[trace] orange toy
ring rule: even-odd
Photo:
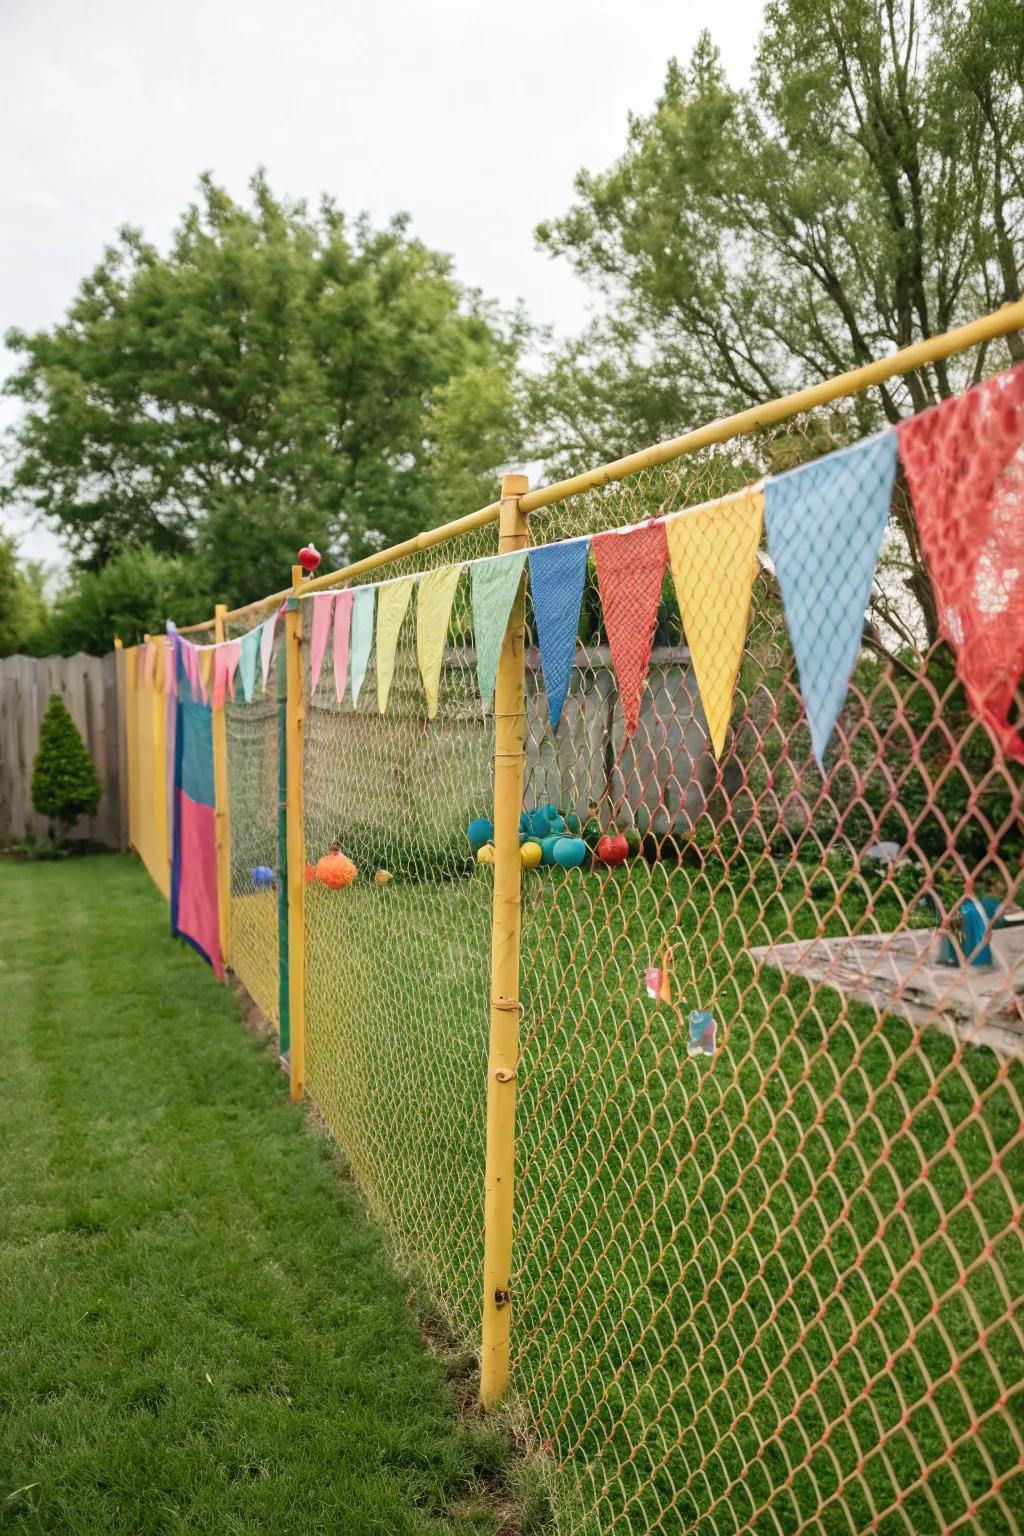
[[[349,885],[356,878],[357,870],[353,862],[340,852],[337,844],[332,844],[330,853],[319,860],[316,869],[317,879],[331,890],[339,890]]]

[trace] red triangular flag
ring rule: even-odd
[[[899,447],[910,490],[922,549],[932,579],[942,634],[953,648],[970,707],[1001,744],[1009,759],[1024,760],[1020,687],[1024,671],[1024,366],[1019,366],[899,425]]]
[[[592,540],[607,639],[619,688],[627,738],[635,734],[639,720],[640,700],[647,674],[668,554],[664,523],[656,520],[625,531],[597,535]]]

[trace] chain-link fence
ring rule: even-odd
[[[559,726],[552,726],[532,601],[527,600],[517,1157],[510,1417],[549,1476],[555,1523],[564,1536],[586,1533],[1006,1533],[1021,1530],[1024,1505],[1024,1146],[1024,928],[1016,926],[1024,853],[1022,774],[968,706],[923,559],[907,484],[898,476],[854,668],[822,771],[804,707],[816,648],[794,661],[792,606],[750,507],[715,506],[714,539],[677,538],[672,515],[747,488],[856,439],[857,411],[832,406],[565,500],[530,517],[532,547],[633,526],[671,551],[645,589],[642,565],[624,566],[613,611],[597,545],[587,552],[576,644]],[[493,873],[486,826],[494,801],[494,722],[479,698],[470,565],[498,550],[495,523],[327,591],[373,590],[399,622],[393,669],[375,646],[337,682],[330,648],[313,687],[315,597],[303,598],[305,1082],[401,1265],[421,1283],[461,1345],[479,1344]],[[275,683],[249,703],[227,704],[231,840],[231,965],[268,1016],[277,1018],[282,704]],[[417,614],[424,573],[461,566],[441,657],[436,716],[427,718]],[[613,631],[649,604],[653,645],[643,687],[625,698]],[[836,588],[853,565],[856,480],[828,553]],[[745,581],[751,598],[740,653],[721,596]],[[1024,441],[1013,459],[1015,515],[1024,520]],[[729,697],[727,723],[707,702]]]

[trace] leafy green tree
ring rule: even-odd
[[[65,320],[48,332],[7,334],[21,362],[5,387],[27,407],[15,432],[6,497],[28,503],[62,533],[78,560],[96,569],[126,545],[147,545],[160,556],[197,556],[210,594],[236,603],[282,586],[298,545],[311,538],[333,559],[352,558],[432,524],[451,464],[450,442],[471,427],[495,458],[489,464],[470,454],[459,467],[464,512],[488,497],[494,471],[512,450],[515,426],[506,380],[522,342],[522,321],[505,317],[454,280],[449,259],[412,238],[404,217],[377,231],[363,218],[351,223],[326,199],[314,214],[305,205],[277,200],[257,174],[251,208],[237,205],[207,177],[164,256],[137,231],[126,228],[76,295]]]
[[[112,649],[115,634],[127,645],[138,643],[146,632],[161,633],[168,615],[180,624],[189,624],[211,616],[213,601],[198,563],[194,558],[164,554],[145,547],[126,547],[97,571],[81,570],[74,573],[68,586],[58,595],[44,632],[47,651],[67,655],[82,651],[101,656]]]
[[[65,843],[73,825],[81,815],[94,815],[100,800],[101,792],[94,766],[76,725],[60,696],[56,693],[51,695],[40,729],[40,737],[31,784],[32,803],[36,813],[49,819],[58,833],[58,840]]]
[[[40,566],[32,564],[25,566],[18,562],[15,544],[11,538],[0,533],[0,656],[16,654],[34,654],[38,651],[46,614],[46,604],[43,589],[43,573]]]
[[[576,206],[537,231],[542,247],[569,260],[605,297],[607,315],[539,382],[534,415],[554,426],[540,450],[565,467],[621,452],[868,361],[1020,297],[1024,252],[1024,9],[1018,0],[771,0],[748,88],[730,86],[709,35],[703,34],[687,67],[671,61],[661,97],[650,115],[631,119],[625,153],[606,173],[578,175]],[[859,397],[832,419],[833,441],[867,432],[946,397],[982,373],[1024,357],[1024,337],[1017,333],[969,358],[918,370]],[[920,557],[909,501],[893,503],[905,551],[905,577],[932,639],[937,631],[934,601]]]

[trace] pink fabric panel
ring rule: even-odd
[[[177,919],[179,931],[192,940],[205,952],[219,980],[223,978],[219,939],[215,814],[214,807],[197,804],[179,791],[178,806],[180,821],[180,866]]]
[[[322,668],[330,631],[333,604],[335,594],[329,593],[313,597],[313,609],[311,643],[311,676],[310,691],[311,695],[315,692]]]

